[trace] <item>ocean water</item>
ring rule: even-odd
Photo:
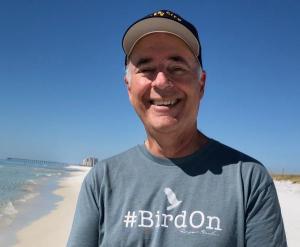
[[[51,163],[16,160],[13,159],[9,160],[0,160],[0,235],[14,223],[22,212],[22,209],[32,201],[40,196],[40,194],[46,192],[41,192],[41,188],[45,188],[50,184],[55,184],[60,178],[68,175],[72,171],[66,164],[58,163]]]

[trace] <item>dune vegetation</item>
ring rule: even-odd
[[[300,184],[300,174],[271,174],[274,180],[279,181],[291,181],[292,183],[296,183]]]

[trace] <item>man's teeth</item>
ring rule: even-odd
[[[173,105],[179,101],[176,99],[173,100],[152,100],[151,103],[158,106],[166,106]]]

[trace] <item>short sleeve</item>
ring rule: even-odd
[[[90,170],[90,171],[85,178],[82,184],[78,199],[75,213],[71,231],[67,245],[67,247],[94,247],[98,246],[99,226],[99,221],[101,217],[101,211],[99,203],[99,179],[97,175],[95,167]]]
[[[270,181],[269,183],[253,192],[247,204],[246,213],[246,221],[245,244],[248,247],[255,247],[259,246],[270,247],[287,247],[286,239],[282,217],[279,203],[275,187],[273,181]]]

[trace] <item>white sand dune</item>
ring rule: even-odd
[[[288,245],[290,247],[300,247],[300,184],[293,184],[287,181],[275,181],[275,184],[277,191],[280,203],[287,237]]]
[[[75,172],[72,176],[65,179],[60,183],[60,188],[54,193],[63,197],[63,200],[57,203],[57,207],[47,215],[37,220],[17,233],[17,237],[18,241],[15,247],[65,247],[71,227],[75,210],[77,198],[83,179],[90,168],[81,168],[83,172]],[[274,181],[276,186],[281,207],[289,247],[298,247],[300,242],[300,184],[294,184],[285,181],[281,182]]]

